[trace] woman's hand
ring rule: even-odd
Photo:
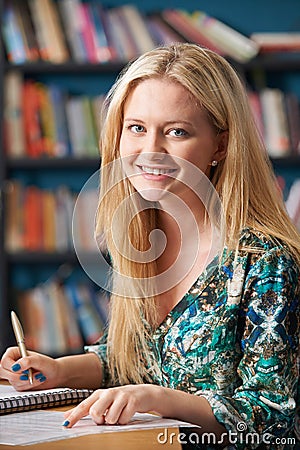
[[[2,357],[0,367],[0,378],[6,379],[16,390],[21,391],[35,389],[46,389],[55,387],[59,380],[59,366],[56,360],[47,356],[35,352],[29,351],[27,357],[20,358],[19,347],[9,347]],[[33,373],[33,384],[31,385],[28,378],[28,369],[31,368]]]
[[[96,390],[90,397],[86,399],[74,408],[68,411],[64,414],[66,420],[63,425],[67,427],[71,427],[80,419],[89,414],[96,424],[127,424],[136,412],[142,413],[151,411],[158,412],[158,406],[162,401],[162,393],[165,388],[156,385],[144,384],[139,385],[129,385],[105,389]]]

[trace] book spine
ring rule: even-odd
[[[15,180],[7,183],[5,192],[6,192],[5,202],[6,206],[5,225],[5,248],[7,252],[13,253],[22,249],[23,245],[23,222],[21,213],[22,197],[22,187],[21,183]]]
[[[5,75],[4,82],[5,89],[4,90],[4,131],[6,152],[9,157],[15,158],[23,156],[25,153],[25,136],[23,122],[23,105],[22,100],[23,82],[23,78],[20,72],[12,70]]]
[[[148,27],[153,39],[154,39],[156,45],[168,45],[173,44],[177,42],[185,42],[185,39],[166,23],[159,14],[153,14],[146,17]]]
[[[89,6],[85,3],[80,3],[78,11],[80,15],[81,31],[82,38],[87,56],[88,61],[92,63],[98,62],[96,44],[96,39],[94,25],[91,19],[90,14]]]
[[[200,11],[196,11],[192,14],[192,18],[199,27],[204,35],[219,47],[228,55],[240,62],[244,62],[248,61],[258,54],[259,48],[257,43],[220,21]]]
[[[61,63],[66,62],[69,58],[67,47],[65,41],[65,37],[63,33],[56,3],[51,0],[39,0],[41,4],[40,9],[40,16],[42,21],[45,28],[45,33],[47,44],[48,49],[49,47],[50,58],[51,62],[56,63]]]
[[[87,5],[89,12],[89,17],[93,25],[95,42],[95,46],[96,58],[98,62],[104,62],[111,61],[113,58],[105,31],[103,26],[101,12],[101,6],[94,2]]]
[[[127,24],[126,30],[128,35],[130,35],[136,49],[136,53],[139,54],[149,51],[155,47],[155,43],[150,34],[146,26],[145,20],[138,8],[131,4],[132,5],[124,5],[119,8],[120,14],[121,12],[122,22]]]
[[[70,153],[70,149],[68,132],[67,125],[66,114],[65,110],[66,96],[58,86],[53,84],[48,85],[49,100],[53,114],[54,140],[53,144],[54,144],[53,152],[56,157],[67,157]]]
[[[163,19],[179,33],[187,40],[212,50],[219,54],[223,54],[222,50],[218,47],[202,33],[200,28],[192,21],[191,16],[187,13],[181,10],[170,9],[162,10],[162,15]]]
[[[43,5],[39,0],[28,0],[28,3],[34,27],[36,34],[37,41],[39,46],[39,50],[41,58],[46,61],[51,61],[51,56],[48,45],[46,31],[47,23],[44,24]],[[45,21],[47,22],[47,17]]]
[[[284,109],[283,93],[278,89],[265,88],[261,91],[260,96],[261,103],[264,123],[265,135],[264,137],[266,146],[270,156],[275,158],[279,158],[288,155],[290,152],[290,142],[288,133],[287,122]]]
[[[2,27],[3,37],[7,55],[8,61],[18,64],[26,62],[26,50],[23,42],[22,35],[17,19],[15,10],[12,7],[12,5],[6,5],[3,12],[3,23]]]
[[[24,249],[31,251],[41,250],[43,246],[42,243],[42,232],[43,228],[42,221],[42,202],[41,193],[40,189],[35,186],[28,186],[25,191],[24,204],[24,234],[23,241]]]
[[[66,37],[68,41],[71,52],[72,57],[75,61],[79,63],[88,61],[88,59],[82,37],[81,28],[80,14],[79,7],[80,9],[80,4],[79,0],[60,0],[58,3],[62,20],[64,26]]]

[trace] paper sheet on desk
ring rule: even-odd
[[[125,425],[96,425],[89,416],[82,419],[72,428],[64,429],[61,424],[64,422],[63,412],[38,410],[39,411],[32,411],[5,415],[0,417],[0,444],[12,445],[26,445],[49,441],[65,439],[91,434],[139,430],[144,429],[182,427],[196,427],[189,423],[170,419],[166,419],[150,414],[144,414],[136,413],[129,424]]]

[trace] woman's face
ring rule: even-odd
[[[124,119],[120,142],[120,153],[125,173],[136,190],[146,199],[152,201],[161,201],[168,190],[184,199],[188,192],[187,183],[194,178],[195,171],[188,172],[193,167],[197,172],[198,168],[209,177],[212,160],[220,161],[224,157],[226,152],[223,134],[217,135],[205,112],[187,90],[180,84],[167,79],[152,78],[141,82],[133,89],[125,103],[124,110]]]

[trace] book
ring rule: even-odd
[[[93,344],[99,339],[103,332],[103,324],[92,301],[88,287],[82,283],[76,285],[69,281],[64,286],[65,294],[68,299],[69,303],[75,311],[76,313],[80,329],[86,344]]]
[[[300,179],[296,179],[290,188],[286,202],[285,201],[287,211],[290,217],[293,221],[299,231],[300,229]]]
[[[90,17],[92,22],[94,26],[95,38],[95,45],[97,61],[102,62],[113,61],[115,58],[115,53],[111,46],[106,32],[103,18],[105,13],[103,6],[97,2],[92,1],[88,6],[90,13]]]
[[[124,24],[128,35],[130,35],[134,45],[132,46],[136,48],[136,54],[138,55],[146,52],[152,50],[155,46],[155,42],[152,37],[146,25],[145,18],[137,7],[131,4],[127,4],[120,6],[117,10],[120,15],[122,24]]]
[[[201,11],[196,11],[192,14],[192,18],[200,29],[204,36],[220,49],[224,54],[242,63],[249,61],[257,55],[259,51],[259,45],[254,40],[249,38],[221,21]]]
[[[26,155],[30,157],[37,158],[42,154],[43,150],[43,144],[40,115],[40,109],[38,92],[36,84],[34,80],[27,79],[23,85],[22,101],[23,119],[23,126],[25,131],[26,151]]]
[[[273,52],[288,51],[300,51],[300,32],[258,32],[256,33],[252,33],[250,36],[251,39],[258,44],[261,53]]]
[[[288,126],[284,102],[284,93],[280,90],[276,88],[264,88],[260,93],[260,97],[265,134],[264,139],[269,155],[274,158],[280,158],[288,155],[291,151]]]
[[[29,6],[34,26],[36,31],[36,35],[39,46],[41,57],[43,59],[55,63],[62,63],[67,61],[69,57],[68,50],[65,42],[58,11],[54,2],[50,0],[29,0]]]
[[[85,48],[82,35],[82,25],[80,21],[80,0],[62,0],[58,2],[58,6],[63,24],[65,32],[66,38],[68,42],[72,58],[78,63],[87,62],[88,58]]]
[[[34,391],[29,391],[17,392],[11,385],[0,385],[0,415],[19,412],[63,406],[77,404],[89,396],[94,391],[87,389],[58,388]]]
[[[27,1],[25,0],[21,2],[17,0],[11,0],[16,14],[17,21],[21,34],[26,55],[26,61],[37,61],[40,57],[39,49],[38,44],[35,33]]]
[[[3,117],[4,125],[5,145],[7,156],[14,158],[23,156],[25,152],[25,131],[23,125],[23,103],[22,99],[23,87],[23,79],[22,74],[18,71],[12,70],[5,74],[4,81],[4,113]]]
[[[291,147],[292,153],[296,155],[300,153],[300,105],[299,100],[296,93],[292,92],[286,92],[284,96],[285,102],[287,120],[288,124]]]
[[[12,5],[7,4],[4,9],[3,13],[2,24],[2,31],[5,48],[8,61],[16,64],[20,64],[25,62],[27,57],[26,55],[26,51],[22,36],[21,30],[18,21],[16,12]]]
[[[166,9],[162,11],[161,16],[166,22],[168,24],[188,41],[192,42],[212,50],[219,54],[224,54],[218,46],[217,46],[209,39],[203,34],[200,28],[196,26],[190,15],[186,12],[182,10],[172,9]]]
[[[152,14],[146,17],[146,23],[152,37],[156,45],[168,45],[179,42],[186,42],[183,36],[179,34],[170,26],[165,22],[159,13],[156,14]]]
[[[23,202],[23,188],[20,182],[11,180],[7,181],[6,188],[5,192],[6,192],[5,202],[6,206],[5,223],[5,247],[6,251],[11,252],[15,252],[21,250],[23,247],[23,217],[21,213]]]

